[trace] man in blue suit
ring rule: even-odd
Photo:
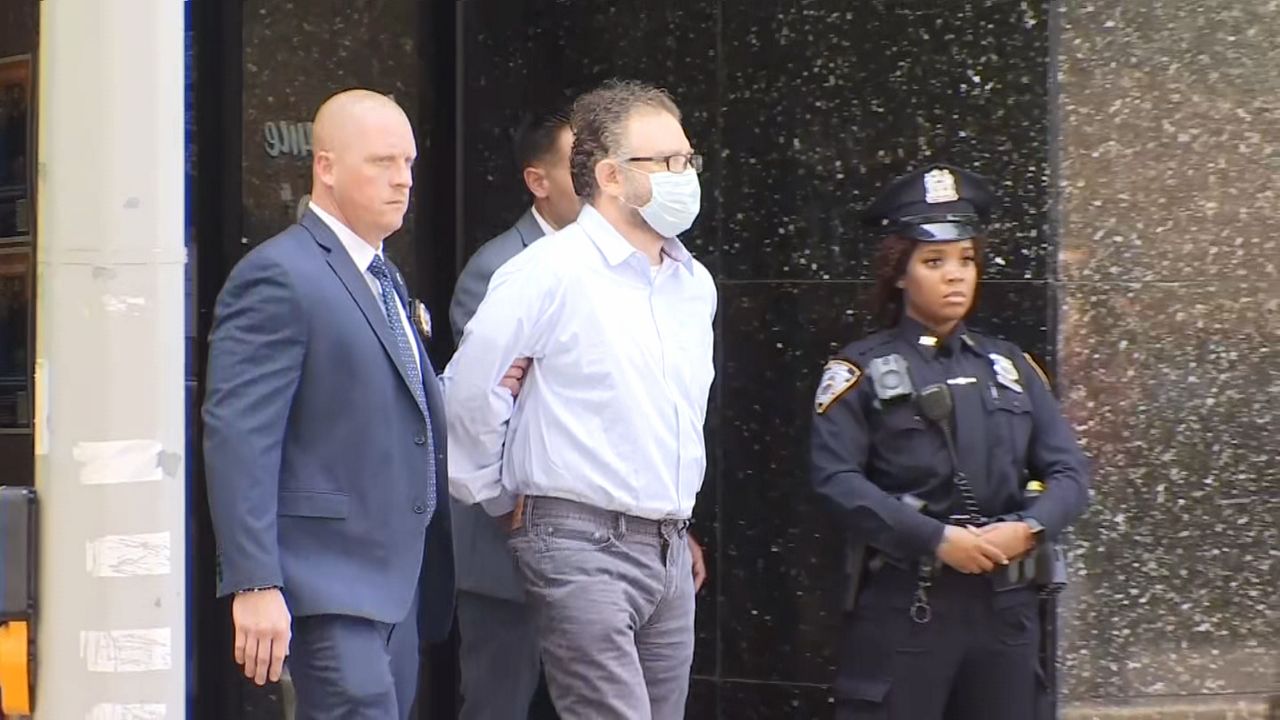
[[[212,333],[203,418],[208,489],[218,549],[218,593],[234,596],[235,659],[258,684],[279,680],[286,656],[296,690],[298,720],[407,719],[417,683],[419,639],[443,639],[451,627],[454,586],[443,406],[439,386],[415,325],[413,307],[399,272],[383,255],[382,241],[400,227],[409,199],[416,146],[408,118],[392,100],[371,91],[352,89],[326,100],[314,120],[313,199],[300,221],[253,250],[234,268],[218,299]]]

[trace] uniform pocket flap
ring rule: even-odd
[[[1039,598],[1037,591],[1031,588],[1022,587],[994,594],[992,602],[993,608],[1000,611],[1008,610],[1012,608],[1035,606],[1038,602]]]
[[[1005,390],[1001,390],[994,399],[990,394],[984,394],[985,402],[989,409],[1022,414],[1031,412],[1032,408],[1029,399],[1023,394]]]
[[[913,404],[899,404],[885,410],[881,416],[881,422],[884,429],[888,431],[913,430],[923,430],[927,428],[926,422],[917,412]]]
[[[346,493],[315,491],[282,490],[279,494],[278,507],[278,514],[284,516],[293,516],[338,519],[345,519],[348,514],[349,497]]]
[[[854,700],[875,703],[883,703],[891,685],[891,678],[838,678],[834,687],[836,697],[842,700]]]

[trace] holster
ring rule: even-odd
[[[849,539],[846,544],[846,557],[845,566],[846,582],[842,605],[844,612],[850,612],[855,608],[858,593],[869,570],[879,569],[886,562],[897,565],[906,566],[886,553],[871,548],[864,543]],[[915,511],[922,512],[926,511],[926,504],[914,495],[907,493],[896,498]]]
[[[1055,594],[1065,587],[1067,583],[1067,568],[1065,550],[1062,545],[1055,541],[1042,543],[1032,555],[1035,564],[1033,579],[1035,585],[1043,591],[1052,589]]]
[[[1039,604],[1039,625],[1040,633],[1039,654],[1040,674],[1043,681],[1040,698],[1037,703],[1038,719],[1043,720],[1057,720],[1057,648],[1058,644],[1057,621],[1058,596],[1067,584],[1067,570],[1064,546],[1056,542],[1045,542],[1037,549],[1034,582],[1040,591]]]
[[[1057,720],[1057,712],[1057,593],[1042,593],[1038,600],[1039,604],[1039,624],[1040,636],[1038,660],[1039,664],[1039,673],[1042,683],[1038,686],[1037,711],[1037,720]]]
[[[842,604],[842,609],[847,613],[854,610],[861,585],[867,569],[867,562],[870,548],[864,543],[857,543],[850,541],[846,545],[845,576],[845,586]]]

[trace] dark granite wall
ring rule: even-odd
[[[416,131],[420,157],[425,156],[432,135],[421,119],[429,116],[431,97],[423,97],[423,69],[418,49],[421,14],[427,6],[410,0],[318,0],[314,2],[246,0],[243,5],[243,233],[251,245],[265,240],[293,222],[301,197],[311,190],[310,124],[319,105],[334,92],[358,86],[393,95],[408,115]],[[415,213],[411,206],[402,229],[387,240],[387,251],[408,279],[411,288],[418,289],[418,250],[413,242]],[[422,193],[415,191],[413,203],[420,201]]]
[[[461,90],[457,156],[461,209],[459,265],[478,244],[512,224],[528,203],[510,159],[510,133],[522,108],[566,98],[614,75],[648,80],[670,88],[683,109],[689,137],[708,156],[703,213],[687,241],[720,283],[718,374],[708,426],[711,463],[697,511],[697,530],[710,551],[712,581],[700,597],[690,718],[812,718],[829,714],[839,553],[837,537],[805,482],[807,417],[817,373],[829,351],[865,332],[871,238],[856,224],[856,211],[883,182],[924,159],[947,159],[995,177],[1001,197],[976,326],[1016,341],[1056,368],[1066,407],[1097,467],[1095,506],[1076,533],[1063,656],[1070,717],[1112,717],[1116,707],[1153,708],[1146,717],[1191,717],[1170,709],[1222,705],[1252,718],[1262,694],[1279,692],[1275,589],[1280,586],[1280,477],[1272,468],[1280,387],[1271,350],[1280,342],[1280,250],[1267,224],[1275,209],[1280,115],[1275,3],[1000,0],[870,0],[855,4],[825,0],[620,0],[608,4],[546,0],[464,0],[458,4]],[[309,179],[306,157],[268,154],[264,122],[306,122],[321,99],[337,88],[361,84],[397,94],[418,127],[420,148],[430,141],[416,4],[406,0],[325,1],[325,12],[254,0],[244,4],[244,234],[256,243],[288,223]],[[408,275],[423,263],[403,230],[389,247]]]
[[[514,221],[528,202],[510,161],[509,136],[521,108],[585,90],[612,75],[654,82],[670,89],[685,114],[686,131],[707,158],[703,213],[686,241],[716,276],[720,288],[718,374],[708,426],[711,465],[696,509],[697,531],[710,549],[712,581],[699,598],[697,655],[689,718],[823,718],[829,704],[840,560],[837,536],[805,481],[808,414],[818,373],[829,352],[866,331],[872,238],[857,225],[857,212],[879,185],[922,160],[946,159],[997,177],[1003,204],[994,229],[978,327],[1007,336],[1035,353],[1053,355],[1051,261],[1056,250],[1048,234],[1049,31],[1046,2],[939,1],[850,3],[815,0],[785,3],[636,1],[609,4],[488,0],[464,1],[462,120],[465,256]]]
[[[572,97],[610,77],[622,76],[661,84],[672,92],[685,113],[685,128],[696,148],[713,157],[718,147],[717,25],[719,17],[717,4],[661,0],[608,3],[580,3],[556,1],[506,2],[499,0],[467,0],[461,3],[462,101],[461,114],[464,252],[459,259],[460,265],[477,246],[512,225],[530,201],[512,159],[511,137],[522,113],[530,108],[567,103]],[[713,198],[687,241],[705,263],[718,248]]]

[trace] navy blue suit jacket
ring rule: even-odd
[[[451,625],[454,585],[446,454],[446,424],[440,388],[425,352],[419,354],[435,449],[436,510],[426,515],[430,443],[426,443],[427,423],[416,403],[379,301],[334,233],[314,213],[306,212],[300,222],[258,246],[235,266],[218,298],[211,337],[203,420],[207,484],[218,550],[220,596],[250,587],[280,585],[293,615],[342,614],[396,624],[406,617],[416,592],[420,591],[419,621],[422,638],[434,641],[447,635]]]

